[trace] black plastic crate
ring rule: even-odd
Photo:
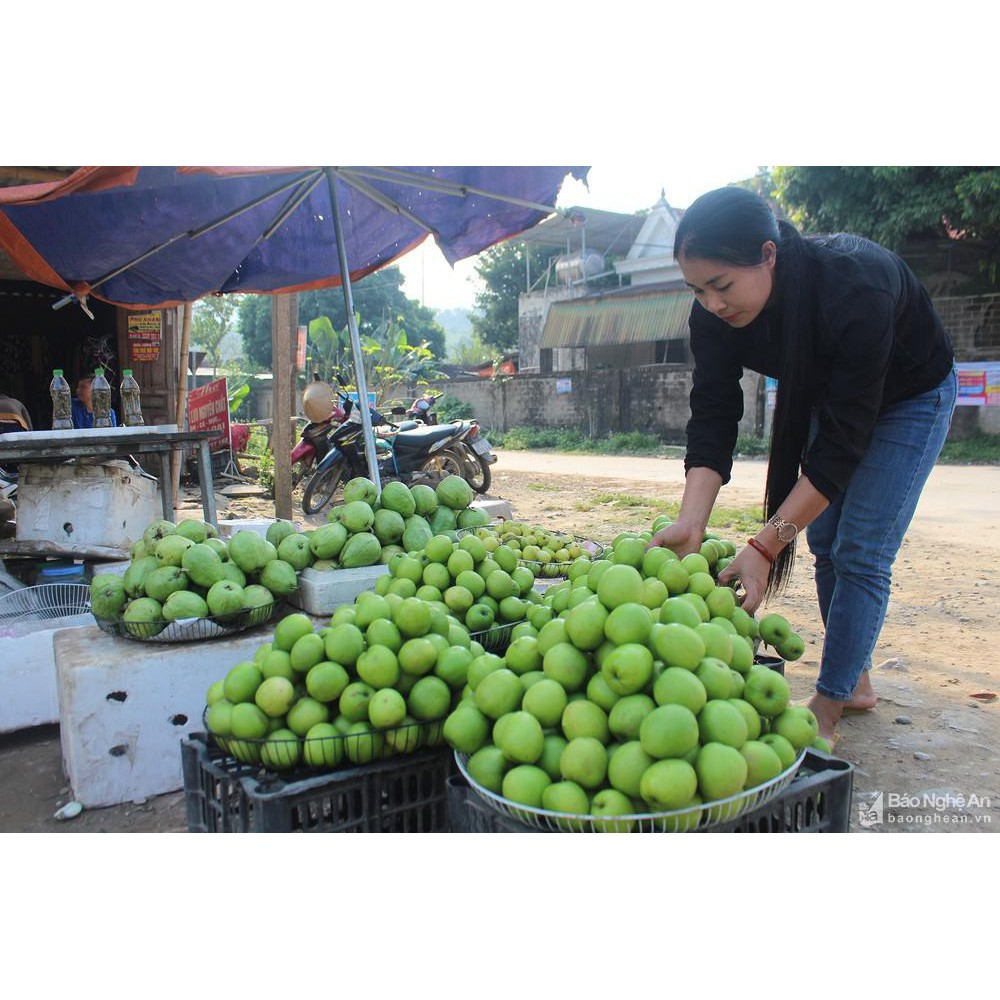
[[[793,780],[785,791],[768,802],[733,820],[718,824],[702,832],[708,833],[835,833],[848,831],[854,768],[849,762],[810,750]],[[483,803],[460,774],[448,779],[448,802],[452,831],[466,833],[520,833],[543,832],[504,816]]]
[[[453,754],[449,747],[434,748],[327,773],[277,776],[256,765],[243,764],[219,750],[204,734],[196,733],[181,741],[182,761],[188,828],[190,832],[443,832],[449,829],[446,781],[456,770]]]

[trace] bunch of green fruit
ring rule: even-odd
[[[123,575],[97,574],[91,583],[91,608],[96,618],[122,621],[124,632],[138,638],[151,638],[173,621],[211,617],[222,623],[256,624],[268,620],[274,601],[297,590],[297,566],[283,558],[284,552],[252,531],[237,531],[226,544],[211,524],[187,519],[176,524],[165,520],[152,523],[131,549],[131,564]]]
[[[487,530],[496,534],[500,541],[518,552],[523,565],[527,565],[541,577],[554,578],[565,574],[570,564],[575,560],[590,561],[592,555],[575,536],[551,532],[543,527],[510,520],[493,529],[484,529],[477,533],[482,538]]]
[[[665,562],[677,561],[680,566],[672,566],[659,578],[667,585],[670,596],[693,593],[704,598],[718,579],[719,574],[731,563],[736,553],[736,545],[707,532],[698,553],[692,553],[680,560],[669,549],[645,550],[654,533],[671,524],[670,518],[660,517],[654,521],[651,530],[636,534],[622,533],[614,540],[610,562],[631,565],[642,570],[647,577],[659,570]],[[741,609],[737,609],[736,617],[730,616],[738,627],[741,634],[769,645],[786,661],[797,661],[804,653],[804,642],[800,635],[794,632],[786,618],[774,613],[765,615],[758,621],[752,619],[747,622]]]
[[[354,764],[442,743],[441,726],[466,682],[468,665],[485,652],[458,621],[426,600],[366,590],[352,604],[339,607],[327,626],[316,630],[306,614],[290,614],[277,625],[272,642],[263,644],[252,659],[237,664],[207,692],[206,726],[222,749],[239,759],[280,771],[303,766],[332,770],[345,759]]]
[[[448,476],[434,489],[424,483],[409,487],[399,482],[390,482],[379,492],[372,481],[364,477],[353,478],[344,488],[344,503],[333,508],[328,515],[329,525],[317,530],[330,534],[329,556],[323,556],[322,565],[313,565],[315,569],[349,568],[388,563],[397,554],[421,550],[433,535],[443,533],[456,539],[458,529],[477,527],[487,522],[488,517],[482,510],[468,507],[473,499],[472,489],[458,476]],[[338,545],[331,532],[331,526],[336,526],[343,539]]]
[[[680,560],[666,550],[652,550],[637,559],[637,546],[622,538],[609,560],[572,564],[570,579],[546,592],[545,605],[528,615],[538,634],[518,636],[504,653],[471,670],[461,701],[445,722],[444,736],[452,747],[468,756],[468,772],[480,785],[514,803],[557,812],[610,819],[604,829],[632,830],[636,821],[614,817],[685,810],[657,822],[663,831],[693,829],[709,807],[713,821],[736,814],[740,801],[715,804],[777,777],[810,745],[830,749],[819,740],[816,720],[809,708],[789,705],[789,688],[782,675],[752,661],[752,617],[737,607],[732,589],[714,584],[699,553]],[[565,829],[583,829],[584,822],[566,819]]]
[[[379,595],[395,594],[401,597],[416,597],[432,602],[440,610],[455,617],[474,633],[482,632],[498,624],[524,622],[528,609],[543,600],[534,587],[535,578],[530,569],[518,565],[517,553],[507,546],[499,544],[494,536],[483,540],[470,533],[456,541],[444,533],[431,537],[419,551],[398,554],[389,561],[389,575],[381,577],[374,586]]]

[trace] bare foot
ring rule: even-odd
[[[864,670],[853,692],[851,699],[843,704],[843,710],[855,712],[869,710],[876,706],[878,699],[873,689],[870,678],[869,670]]]
[[[827,697],[817,692],[806,704],[816,717],[818,725],[818,736],[825,739],[833,746],[836,741],[836,726],[840,719],[845,703]]]

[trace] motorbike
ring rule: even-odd
[[[396,480],[412,485],[422,482],[433,485],[449,475],[456,475],[466,480],[476,493],[486,493],[491,483],[491,465],[497,460],[488,441],[481,433],[475,420],[434,426],[422,425],[412,420],[397,424],[370,407],[371,424],[376,428],[376,457],[382,480]],[[347,418],[329,434],[330,449],[318,463],[304,491],[302,503],[305,514],[317,513],[331,502],[342,484],[355,477],[368,475],[362,425],[353,400],[344,391],[338,391]],[[391,415],[406,416],[407,410],[401,406],[391,408]]]
[[[406,411],[406,416],[414,420],[418,420],[427,425],[436,425],[438,421],[437,415],[432,409],[439,397],[433,393],[425,393],[424,395],[417,397]]]
[[[321,421],[311,421],[302,428],[299,440],[291,452],[292,483],[293,487],[310,474],[313,469],[331,450],[332,430],[347,420],[347,412],[337,403],[329,417]]]

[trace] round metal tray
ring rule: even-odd
[[[243,763],[259,765],[266,770],[279,771],[283,774],[300,772],[317,773],[355,765],[348,754],[348,748],[366,762],[414,752],[422,747],[440,745],[443,740],[441,732],[446,717],[364,732],[309,739],[304,738],[272,740],[267,738],[243,739],[215,734],[207,725],[207,707],[202,715],[206,732],[222,751]],[[322,757],[327,757],[331,763],[313,765],[306,762],[305,753],[307,745]],[[262,759],[262,749],[266,743],[270,747],[270,759],[266,765]],[[426,740],[427,727],[438,727],[431,743]],[[281,763],[283,759],[288,762],[284,767]]]
[[[793,780],[807,753],[803,749],[791,766],[769,782],[708,804],[666,812],[635,814],[607,817],[556,812],[515,803],[479,785],[467,770],[468,755],[455,751],[457,767],[484,804],[506,817],[544,832],[678,832],[706,830],[719,823],[734,819],[779,795]]]
[[[209,617],[179,620],[174,622],[160,621],[144,623],[125,621],[121,619],[107,619],[95,617],[98,626],[107,634],[132,640],[148,642],[173,643],[203,641],[220,638],[262,625],[271,620],[281,602],[275,601],[270,604],[247,610],[222,618]]]

